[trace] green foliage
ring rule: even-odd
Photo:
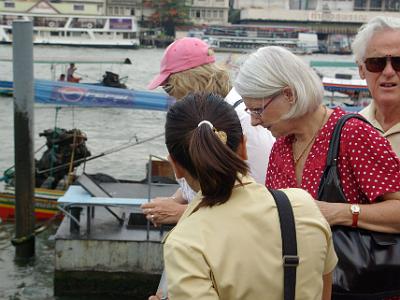
[[[153,6],[157,11],[150,16],[151,23],[155,26],[159,26],[163,28],[166,35],[171,36],[175,36],[175,26],[180,25],[186,24],[188,21],[189,6],[186,6],[187,0],[156,0],[151,2],[153,2]]]

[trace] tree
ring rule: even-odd
[[[153,5],[156,10],[156,12],[151,15],[150,19],[154,26],[158,26],[163,28],[166,35],[169,36],[175,36],[175,27],[178,25],[183,25],[188,23],[188,16],[189,8],[186,4],[187,0],[155,0]]]

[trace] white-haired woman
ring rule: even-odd
[[[270,130],[277,140],[272,150],[267,174],[266,185],[271,188],[279,188],[300,187],[306,190],[316,199],[320,181],[326,162],[327,152],[333,129],[337,121],[345,112],[339,108],[332,110],[322,104],[323,90],[322,84],[313,70],[298,57],[282,47],[264,47],[249,56],[241,68],[235,82],[236,89],[242,95],[248,111],[252,117],[252,125],[262,125]],[[400,162],[387,140],[383,137],[371,126],[358,119],[350,119],[344,126],[341,134],[338,167],[343,190],[349,204],[318,202],[320,209],[331,225],[355,226],[381,232],[400,232]]]
[[[299,187],[306,190],[316,199],[321,178],[326,164],[327,152],[334,128],[339,118],[346,113],[340,108],[330,109],[322,104],[323,92],[322,84],[313,70],[298,57],[282,47],[265,47],[250,55],[242,66],[235,82],[236,89],[242,96],[252,119],[252,125],[261,125],[269,129],[277,139],[271,152],[266,181],[266,186],[275,189]],[[380,232],[400,233],[400,162],[389,143],[373,126],[353,117],[346,122],[341,132],[338,165],[339,176],[344,194],[348,203],[334,203],[317,201],[318,206],[330,225],[352,226]]]
[[[368,87],[373,98],[371,104],[360,112],[376,128],[388,139],[397,155],[400,156],[400,18],[386,17],[379,16],[372,19],[361,27],[352,45],[355,58],[359,68],[360,77],[366,79]]]

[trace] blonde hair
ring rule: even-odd
[[[204,92],[217,94],[225,98],[231,88],[229,73],[227,69],[215,63],[210,63],[170,75],[167,82],[171,87],[169,94],[177,99],[181,99],[191,92]]]

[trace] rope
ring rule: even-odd
[[[31,234],[20,237],[11,239],[11,243],[13,246],[17,246],[26,243],[30,242],[34,237],[48,229],[53,222],[57,219],[63,215],[63,210],[60,209],[60,207],[57,207],[60,211],[50,218],[47,221],[40,225],[36,227],[35,228]]]
[[[112,148],[99,154],[95,156],[92,156],[88,158],[87,157],[80,159],[74,161],[73,163],[79,163],[84,161],[85,163],[88,161],[96,159],[104,156],[124,150],[130,147],[136,146],[155,139],[160,137],[164,135],[164,133],[161,133],[146,139],[142,140],[138,140],[138,139],[136,135],[134,136],[126,143],[114,148]],[[60,170],[58,169],[63,169],[69,166],[69,162],[68,164],[59,165],[59,166],[52,168],[53,171]],[[37,170],[37,174],[41,174],[51,172],[50,168],[45,170]],[[131,144],[130,145],[130,141],[135,138],[136,142]]]
[[[5,181],[7,183],[8,183],[10,179],[14,177],[14,173],[13,169],[15,166],[16,165],[12,165],[12,166],[8,168],[3,172],[3,176],[1,177],[0,178],[0,182]],[[34,153],[35,154],[45,147],[47,145],[45,144],[43,145],[37,149]]]
[[[74,130],[73,143],[73,147],[71,155],[70,165],[69,166],[68,175],[65,188],[66,188],[70,185],[72,177],[72,173],[73,167],[74,158],[76,146],[76,130]]]

